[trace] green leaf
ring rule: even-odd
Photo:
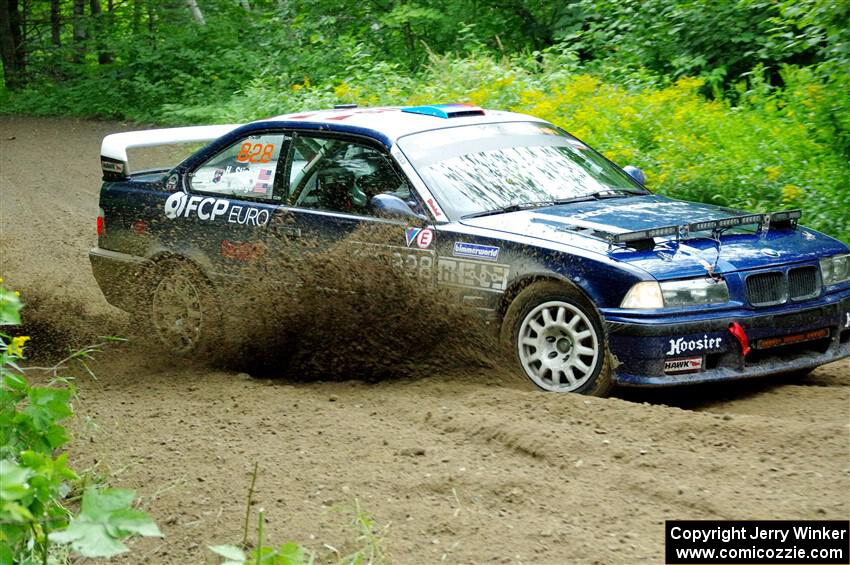
[[[18,296],[1,285],[0,286],[0,325],[18,325],[21,323],[20,316],[20,311],[23,306]]]
[[[9,521],[13,522],[24,523],[31,522],[34,518],[29,509],[15,502],[4,502],[0,508],[0,516],[3,522]]]
[[[289,542],[280,546],[277,553],[282,565],[301,565],[305,563],[305,551],[300,545],[294,542]]]
[[[116,511],[126,509],[131,507],[135,495],[134,491],[127,489],[120,489],[114,488],[99,490],[93,487],[89,487],[86,491],[83,498],[80,516],[88,516],[98,520]]]
[[[218,545],[214,546],[207,546],[211,551],[223,557],[227,560],[224,564],[231,565],[235,563],[241,564],[246,561],[246,557],[241,548],[233,545]]]
[[[9,501],[19,500],[27,495],[30,491],[28,480],[32,475],[32,471],[24,467],[19,466],[14,462],[10,460],[2,460],[0,463],[0,500]]]
[[[132,509],[131,505],[135,495],[133,491],[125,489],[107,489],[99,490],[91,486],[84,494],[80,515],[72,519],[66,530],[50,533],[50,541],[62,544],[70,544],[73,550],[86,557],[110,557],[127,551],[127,547],[121,540],[132,535],[161,537],[161,533],[152,519],[143,512]]]
[[[132,509],[126,509],[113,512],[107,526],[107,531],[113,536],[117,537],[135,534],[147,537],[162,537],[160,530],[152,519],[144,512]]]
[[[71,392],[69,389],[64,389],[44,387],[34,387],[29,390],[28,395],[30,404],[24,409],[23,413],[28,415],[38,430],[47,430],[55,423],[72,415],[72,411],[69,404]]]
[[[103,524],[89,521],[81,517],[73,519],[67,528],[63,531],[49,533],[49,538],[52,542],[62,544],[70,544],[73,550],[85,557],[111,557],[128,551],[127,545],[107,534],[106,528]]]

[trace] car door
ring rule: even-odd
[[[188,194],[172,194],[173,202],[166,202],[166,215],[171,215],[185,227],[182,245],[190,252],[202,255],[210,263],[206,266],[215,276],[228,277],[245,276],[245,266],[262,262],[272,245],[270,227],[285,198],[287,184],[284,171],[291,138],[282,131],[263,131],[244,135],[203,161],[186,175]]]
[[[393,263],[433,285],[436,263],[434,230],[426,225],[424,208],[409,183],[382,146],[366,139],[312,132],[293,132],[290,150],[287,202],[289,218],[287,223],[288,235],[300,237],[302,252],[307,253],[326,251],[343,244],[350,253],[386,257]],[[404,203],[410,211],[409,217],[389,214],[376,203],[382,197],[388,196]]]

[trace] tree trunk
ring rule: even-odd
[[[74,54],[73,59],[74,63],[81,63],[85,52],[85,47],[84,43],[86,38],[86,32],[84,22],[85,0],[73,0],[73,30]]]
[[[94,27],[94,36],[97,41],[98,57],[98,61],[101,65],[113,62],[113,55],[108,52],[103,40],[104,36],[105,26],[106,21],[102,12],[102,8],[99,0],[90,0],[90,11]]]
[[[0,0],[0,56],[2,60],[6,87],[10,90],[20,89],[25,84],[25,70],[22,64],[23,60],[23,47],[21,43],[20,17],[17,0]]]
[[[142,0],[133,0],[133,9],[132,14],[131,27],[133,35],[137,35],[139,34],[142,16]]]
[[[187,5],[191,14],[197,23],[201,24],[201,25],[205,24],[204,16],[198,4],[197,0],[187,0]]]
[[[56,47],[61,47],[61,23],[60,0],[51,0],[50,18],[51,28],[51,38],[52,44]]]

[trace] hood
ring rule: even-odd
[[[462,220],[463,225],[568,245],[605,255],[616,261],[627,262],[648,272],[660,280],[704,275],[708,267],[717,262],[717,272],[724,273],[806,261],[847,251],[847,246],[832,238],[806,228],[770,230],[766,235],[755,233],[757,226],[744,226],[725,232],[721,239],[720,255],[718,261],[717,243],[708,232],[692,234],[688,239],[678,241],[673,237],[656,237],[653,249],[636,249],[620,245],[608,246],[606,235],[724,218],[744,214],[739,211],[712,205],[674,200],[657,194],[568,204]]]

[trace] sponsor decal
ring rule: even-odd
[[[429,285],[433,284],[436,261],[434,251],[397,246],[392,246],[361,242],[352,242],[358,244],[353,253],[356,257],[371,257],[384,261],[393,267],[412,277],[420,278]]]
[[[246,142],[240,146],[240,151],[236,157],[237,162],[252,163],[267,163],[271,161],[275,146],[272,142],[267,144]]]
[[[829,337],[830,333],[828,328],[778,337],[761,339],[757,341],[755,347],[758,349],[765,349],[804,342]]]
[[[421,249],[426,249],[430,247],[434,239],[434,233],[432,229],[428,228],[417,228],[409,227],[405,229],[405,242],[407,247],[411,247],[415,241],[417,247]]]
[[[439,207],[436,203],[433,198],[428,198],[426,202],[429,208],[434,215],[434,217],[438,220],[444,217],[444,215]]]
[[[218,183],[222,180],[221,179],[224,174],[224,169],[216,169],[214,172],[213,177],[211,181],[213,183]]]
[[[418,228],[409,227],[405,229],[405,242],[407,247],[410,247],[415,240],[421,230],[422,229]]]
[[[510,266],[506,264],[497,264],[448,258],[440,256],[438,266],[438,283],[442,285],[477,289],[495,292],[502,292],[506,291]]]
[[[165,188],[169,191],[175,191],[178,186],[179,177],[177,174],[173,174],[166,180]]]
[[[261,242],[252,243],[248,242],[231,242],[224,239],[221,243],[220,252],[221,256],[230,259],[238,261],[247,262],[255,260],[263,255],[265,248]]]
[[[665,360],[664,369],[664,373],[678,373],[702,370],[703,366],[703,357],[693,357],[689,358],[669,359]]]
[[[109,172],[117,173],[122,174],[124,171],[124,164],[120,162],[101,160],[102,170]]]
[[[474,244],[462,242],[455,242],[453,249],[453,256],[477,259],[483,259],[491,261],[497,261],[501,249],[498,247]]]
[[[168,219],[175,219],[180,217],[188,218],[194,213],[198,219],[205,221],[214,221],[220,217],[225,218],[228,223],[234,223],[242,225],[265,226],[270,218],[270,212],[265,209],[235,205],[224,199],[194,195],[190,196],[183,192],[178,192],[169,196],[164,205],[165,214]]]
[[[669,339],[670,349],[664,355],[681,355],[679,354],[695,351],[701,351],[707,349],[711,349],[720,347],[723,338],[710,338],[705,334],[702,339],[686,340],[685,338]]]
[[[434,237],[434,232],[429,227],[420,231],[416,238],[416,244],[418,248],[423,249],[428,249],[431,245],[433,241]]]

